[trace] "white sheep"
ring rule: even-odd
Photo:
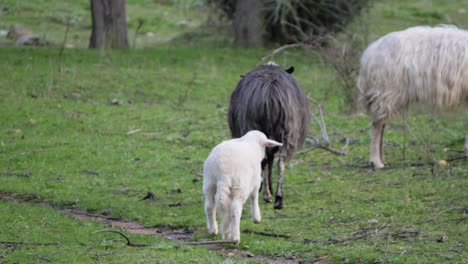
[[[439,109],[454,109],[468,99],[468,31],[451,26],[441,26],[435,27],[419,26],[388,34],[370,44],[361,57],[358,84],[362,102],[372,118],[370,153],[370,162],[377,168],[384,168],[384,163],[383,146],[382,146],[385,124],[392,116],[406,111],[411,104],[419,102],[427,104]],[[465,154],[468,155],[468,134],[465,143]]]
[[[240,243],[240,222],[243,205],[249,196],[251,200],[251,212],[253,221],[257,223],[261,221],[261,216],[258,201],[258,195],[261,184],[261,162],[265,155],[265,147],[283,146],[276,141],[267,139],[264,133],[253,129],[242,137],[225,141],[216,146],[212,151],[204,163],[203,186],[203,190],[205,197],[205,209],[208,231],[215,236],[218,232],[218,228],[216,220],[216,211],[219,211],[222,219],[221,224],[222,239],[231,240],[237,243]]]

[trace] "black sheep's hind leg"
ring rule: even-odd
[[[273,158],[268,155],[267,154],[267,158],[262,163],[262,175],[263,181],[262,185],[263,191],[263,198],[265,202],[270,203],[271,201],[272,192],[271,173],[272,166],[274,155]]]
[[[277,191],[275,197],[275,201],[274,208],[277,209],[282,209],[283,207],[283,201],[282,188],[284,171],[285,167],[283,155],[282,157],[281,153],[279,158],[278,165],[278,182]]]

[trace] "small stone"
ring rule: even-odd
[[[72,99],[79,99],[81,97],[80,93],[76,92],[72,92],[69,97]]]
[[[446,167],[448,164],[449,163],[445,160],[438,160],[437,159],[436,164],[441,167]]]
[[[117,99],[112,99],[111,101],[110,99],[110,104],[113,105],[119,105],[120,103],[121,102]]]
[[[28,125],[33,126],[37,124],[37,121],[31,118],[31,120],[30,118],[27,122]]]
[[[377,224],[378,222],[378,220],[376,219],[369,219],[368,222],[368,224]]]

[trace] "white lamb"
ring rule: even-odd
[[[243,205],[249,196],[251,200],[251,212],[253,221],[257,223],[261,221],[261,216],[258,201],[258,195],[261,184],[261,162],[264,158],[265,154],[265,147],[271,147],[282,146],[282,144],[273,140],[268,140],[264,133],[253,129],[242,137],[222,142],[214,148],[204,163],[203,190],[205,197],[205,209],[208,231],[215,236],[218,232],[218,227],[216,219],[216,211],[219,210],[222,219],[221,224],[222,239],[231,240],[237,243],[240,243],[240,222]]]

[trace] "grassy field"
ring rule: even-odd
[[[205,241],[215,239],[206,232],[201,185],[202,164],[212,147],[230,137],[226,116],[229,97],[241,75],[251,70],[271,49],[239,49],[226,42],[226,35],[207,36],[206,15],[197,5],[198,1],[127,1],[130,38],[138,49],[102,52],[86,49],[90,30],[89,5],[76,1],[5,1],[0,1],[0,29],[8,30],[10,25],[18,23],[38,34],[43,34],[53,45],[48,48],[19,48],[4,37],[0,37],[0,72],[4,73],[0,81],[0,252],[0,263],[265,263],[311,263],[316,260],[320,263],[466,263],[468,161],[460,158],[467,126],[467,113],[464,108],[455,113],[438,115],[418,108],[409,116],[397,118],[387,125],[385,148],[389,168],[376,171],[367,166],[369,118],[362,113],[348,114],[341,111],[343,102],[332,70],[313,54],[302,51],[286,51],[275,59],[285,67],[295,65],[295,76],[309,95],[322,102],[332,146],[340,149],[342,133],[352,140],[344,157],[322,149],[315,149],[298,156],[287,166],[284,187],[284,210],[274,210],[272,204],[261,203],[263,222],[252,224],[247,204],[244,209],[240,245],[211,248],[187,244],[188,241]],[[467,1],[402,1],[377,1],[362,19],[368,26],[369,41],[387,32],[419,24],[452,23],[468,29]],[[108,224],[116,219],[136,221],[146,227],[166,231],[143,235]],[[146,243],[143,247],[124,246],[126,242],[116,233],[94,233],[109,228],[122,231],[134,243]],[[67,42],[78,48],[67,49],[59,56],[66,23],[73,20]],[[71,213],[71,209],[102,217],[109,221],[79,220]],[[185,238],[169,240],[171,231],[184,230]],[[313,121],[309,134],[320,138],[320,128]],[[139,18],[145,21],[139,36],[133,35]],[[448,160],[447,167],[433,165],[436,160]],[[143,199],[149,192],[155,195],[154,199]],[[151,38],[146,32],[155,32]]]

